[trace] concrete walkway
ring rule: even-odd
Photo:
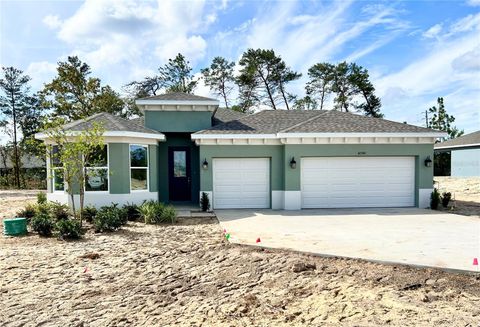
[[[386,209],[315,209],[299,211],[252,210],[215,210],[222,227],[231,235],[230,241],[234,243],[289,249],[317,254],[366,259],[376,261],[471,271],[478,271],[478,266],[473,266],[473,258],[480,258],[480,218],[464,216],[428,210],[412,208],[390,208]],[[260,237],[261,242],[256,245],[256,239]]]

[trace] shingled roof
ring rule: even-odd
[[[124,131],[140,133],[157,134],[162,134],[157,131],[145,127],[137,121],[133,120],[129,120],[116,116],[112,115],[108,113],[99,113],[89,117],[85,119],[74,121],[63,126],[64,130],[69,131],[82,131],[92,127],[94,122],[96,123],[100,123],[105,130],[106,131]]]
[[[480,147],[480,131],[477,131],[472,133],[468,134],[440,143],[435,144],[434,149],[445,149],[452,148],[471,147],[476,146]]]
[[[438,131],[430,129],[396,122],[383,119],[362,116],[356,114],[330,110],[319,111],[319,110],[306,111],[294,110],[290,111],[284,110],[267,110],[225,123],[214,126],[212,128],[197,132],[196,134],[260,134],[293,133],[417,133],[438,134]]]
[[[99,123],[105,131],[104,136],[121,136],[127,133],[135,133],[134,136],[158,139],[164,139],[164,134],[149,128],[144,127],[139,121],[129,120],[106,113],[99,113],[89,117],[71,122],[63,125],[63,129],[68,132],[77,132],[84,131],[92,127],[94,123]],[[44,139],[48,138],[48,133],[37,133],[35,138]]]
[[[237,111],[230,109],[222,108],[218,108],[215,113],[213,117],[213,126],[228,122],[230,121],[239,119],[245,117],[247,114]]]
[[[169,93],[158,95],[147,97],[136,99],[139,100],[155,100],[176,101],[219,101],[216,99],[214,99],[197,95],[179,92],[172,92],[174,93]]]

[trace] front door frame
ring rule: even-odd
[[[191,148],[188,146],[172,146],[168,148],[168,170],[169,192],[169,201],[174,202],[190,202],[192,199],[191,189],[192,185],[191,170]],[[174,151],[185,151],[186,155],[186,177],[174,177]],[[179,187],[183,188],[182,192],[174,189]],[[185,178],[185,180],[178,180],[181,178]]]

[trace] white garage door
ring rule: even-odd
[[[414,157],[325,157],[321,158],[302,158],[301,165],[301,176],[302,208],[337,208],[360,207],[403,207],[414,206],[414,188],[415,172]]]
[[[270,166],[268,158],[233,158],[231,159],[213,159],[213,206],[218,209],[225,208],[270,208]]]

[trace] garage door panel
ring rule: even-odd
[[[220,209],[223,208],[266,208],[270,207],[270,162],[268,158],[236,158],[234,159],[226,158],[213,159],[213,200],[214,208]]]
[[[414,206],[414,189],[415,169],[413,157],[326,157],[322,158],[302,158],[301,167],[302,208],[330,208],[353,207],[383,207]]]

